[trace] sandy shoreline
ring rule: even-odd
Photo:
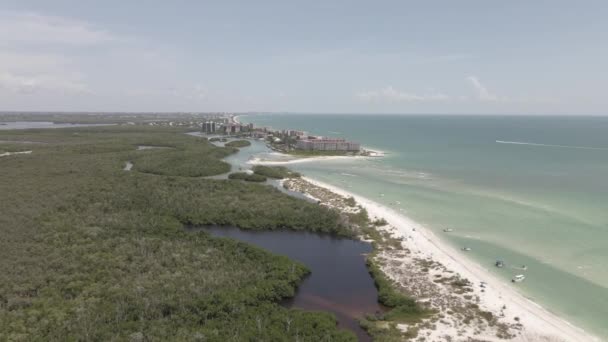
[[[324,188],[342,196],[352,197],[366,209],[371,219],[385,218],[389,225],[388,230],[394,237],[403,238],[403,244],[417,260],[423,259],[432,260],[446,267],[444,273],[457,274],[473,283],[473,295],[478,297],[478,305],[480,309],[491,312],[509,325],[518,325],[516,336],[511,341],[602,341],[588,333],[551,313],[536,303],[526,298],[514,289],[514,285],[496,277],[481,266],[463,256],[461,252],[443,242],[428,229],[404,215],[376,202],[334,186],[303,176],[303,179],[316,186]],[[455,341],[469,338],[502,341],[490,331],[486,332],[464,328],[460,322],[443,319],[431,330],[421,332],[430,341],[443,341],[448,335]],[[393,280],[406,282],[410,279],[400,279],[400,273],[384,270]],[[399,261],[405,264],[413,261],[412,257],[404,257]],[[483,288],[478,285],[482,282],[486,283]]]
[[[26,154],[30,154],[34,151],[23,151],[21,152],[7,152],[0,154],[0,157],[3,157],[13,155]]]
[[[364,156],[320,156],[316,157],[308,157],[298,158],[287,160],[280,160],[274,161],[264,160],[257,158],[252,159],[247,162],[248,164],[279,165],[285,165],[302,163],[323,161],[336,160],[346,160],[356,158],[360,159],[361,158],[367,158]],[[290,156],[283,154],[286,157],[290,157]]]
[[[246,163],[254,165],[258,164],[269,165],[285,165],[303,163],[324,161],[341,160],[352,160],[370,158],[377,158],[385,156],[385,153],[381,151],[373,151],[369,150],[370,155],[354,155],[350,156],[346,155],[326,156],[305,157],[295,156],[290,155],[278,152],[272,152],[279,155],[283,158],[291,158],[286,160],[265,160],[258,158],[253,158]]]

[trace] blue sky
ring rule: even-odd
[[[608,114],[608,1],[466,1],[287,1],[45,1],[0,1],[0,110],[131,111],[266,111],[379,113],[560,114]]]

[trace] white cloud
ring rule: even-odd
[[[56,44],[79,45],[89,45],[120,40],[108,32],[100,29],[95,28],[87,22],[61,17],[37,14],[28,12],[0,11],[0,45],[9,45],[18,44],[22,45],[35,44]]]
[[[65,56],[52,53],[29,52],[25,51],[0,51],[0,69],[7,70],[7,69],[17,73],[30,72],[28,73],[39,72],[43,72],[50,69],[64,69],[73,62]]]
[[[26,94],[35,93],[40,91],[44,91],[68,93],[85,93],[89,92],[88,86],[75,77],[65,77],[61,75],[44,75],[28,76],[15,74],[8,72],[0,72],[0,89],[8,90],[13,93]]]
[[[84,76],[72,67],[73,63],[71,59],[65,56],[55,54],[28,52],[0,52],[0,91],[15,94],[29,94],[38,93],[44,91],[71,93],[78,93],[89,92],[87,85],[83,82]]]
[[[382,102],[386,103],[415,102],[427,102],[446,101],[451,99],[450,97],[439,92],[433,92],[426,94],[417,94],[400,91],[390,86],[388,86],[379,90],[372,90],[358,93],[357,98],[366,102]]]
[[[474,88],[477,94],[478,100],[483,101],[493,102],[498,101],[508,101],[508,98],[498,96],[490,92],[480,81],[477,76],[469,76],[465,78]]]
[[[367,103],[384,104],[413,103],[442,103],[475,104],[473,103],[503,106],[507,106],[527,104],[554,104],[558,102],[549,98],[531,97],[514,97],[497,95],[493,93],[475,76],[466,76],[465,81],[471,85],[475,92],[475,96],[469,96],[453,94],[448,95],[434,90],[424,93],[413,93],[401,91],[389,86],[381,89],[362,92],[355,95],[358,99]]]
[[[121,39],[84,21],[29,12],[5,11],[0,10],[0,91],[8,96],[27,95],[45,93],[49,95],[61,93],[72,94],[91,93],[88,86],[84,81],[85,77],[78,62],[83,60],[77,54],[73,54],[94,45],[106,44],[119,42]]]

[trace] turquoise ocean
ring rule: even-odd
[[[294,114],[252,114],[239,116],[239,120],[277,129],[298,129],[317,135],[340,137],[360,142],[366,149],[385,151],[385,157],[298,163],[289,166],[308,176],[345,189],[391,207],[426,226],[447,242],[457,247],[467,246],[473,248],[467,255],[507,282],[516,274],[526,273],[526,281],[515,285],[523,294],[559,316],[604,339],[608,339],[608,117],[400,115]],[[508,265],[500,270],[493,266],[498,258]],[[448,227],[455,230],[447,235],[441,231]],[[256,144],[253,148],[263,152],[263,144]],[[526,264],[527,270],[519,269]]]

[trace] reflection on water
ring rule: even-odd
[[[365,264],[364,254],[373,251],[369,243],[305,232],[285,231],[246,231],[231,227],[211,227],[204,230],[216,236],[233,238],[268,250],[274,253],[284,255],[303,263],[311,270],[311,274],[302,282],[295,296],[283,302],[286,306],[312,310],[326,311],[335,314],[339,322],[339,326],[351,330],[356,333],[360,341],[369,341],[370,337],[360,328],[357,319],[367,313],[373,313],[384,310],[377,302],[377,290]]]

